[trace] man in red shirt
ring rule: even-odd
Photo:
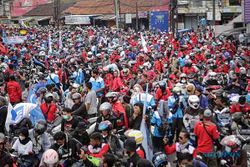
[[[9,95],[9,99],[11,104],[13,105],[17,103],[21,102],[22,95],[22,91],[19,83],[17,82],[16,81],[15,77],[14,75],[10,75],[9,79],[11,80],[8,82],[6,87],[8,95]]]
[[[55,103],[53,103],[53,94],[49,93],[48,92],[45,96],[45,102],[40,105],[40,107],[46,119],[46,121],[50,123],[55,120],[56,116],[56,114],[57,108]]]
[[[220,136],[216,125],[211,121],[212,117],[212,112],[209,108],[204,111],[203,120],[202,122],[197,122],[195,125],[194,129],[194,133],[197,138],[197,144],[198,142],[197,149],[197,155],[198,155],[202,156],[202,160],[209,166],[217,167],[217,161],[216,157],[208,157],[207,154],[212,153],[213,153],[214,149],[214,144],[215,142],[217,146],[219,146],[219,142],[218,140]]]
[[[230,107],[230,112],[231,114],[239,112],[246,113],[250,112],[250,106],[247,102],[246,104],[246,98],[245,96],[241,96],[239,99],[239,102],[235,104],[232,104]]]

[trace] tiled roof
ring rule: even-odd
[[[37,6],[36,8],[30,11],[23,16],[53,16],[54,14],[54,4],[52,3],[47,3],[49,4],[45,4]],[[71,2],[63,2],[62,0],[60,7],[60,12],[62,12],[75,4],[77,0],[71,0]]]
[[[82,0],[71,7],[65,10],[63,13],[68,14],[82,15],[103,14],[114,14],[114,0]],[[120,13],[136,13],[136,1],[138,2],[138,10],[139,12],[152,11],[168,11],[169,1],[170,0],[120,0]]]

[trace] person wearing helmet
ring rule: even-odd
[[[51,93],[47,93],[44,98],[44,102],[40,105],[40,107],[44,115],[47,122],[49,123],[53,122],[56,118],[57,107],[55,103],[53,101],[53,94]]]
[[[0,133],[4,133],[5,131],[5,124],[7,116],[8,108],[7,101],[5,97],[1,96],[0,97]]]
[[[186,129],[189,133],[192,133],[194,128],[194,125],[199,121],[201,117],[199,117],[203,114],[203,110],[200,107],[200,100],[198,96],[194,95],[190,95],[188,98],[188,106],[185,110],[185,113],[183,118],[183,122]]]
[[[221,142],[220,142],[223,147],[223,151],[224,150],[221,155],[221,164],[224,166],[237,166],[246,167],[248,166],[247,161],[247,151],[243,149],[241,149],[242,143],[240,139],[240,138],[235,135],[229,135],[231,136],[227,136],[222,139]]]
[[[130,130],[128,130],[123,134],[128,138],[134,138],[134,139],[136,142],[136,152],[140,157],[140,158],[144,159],[146,158],[146,154],[144,149],[142,145],[142,144],[144,137],[142,132],[138,130],[128,129]]]
[[[185,66],[185,68],[184,66],[182,70],[184,74],[185,73],[187,75],[191,74],[192,73],[196,73],[197,72],[193,65],[192,66],[192,61],[191,60],[187,60]]]
[[[98,130],[102,133],[103,139],[104,142],[109,144],[111,152],[115,154],[120,157],[122,157],[122,147],[119,140],[117,136],[113,134],[112,133],[113,126],[110,121],[106,120],[107,121],[102,121],[99,125]]]
[[[211,121],[213,116],[212,112],[210,109],[206,109],[203,114],[203,121],[199,122],[196,123],[194,127],[194,133],[196,137],[197,142],[197,146],[196,151],[197,151],[197,155],[201,156],[203,161],[204,162],[209,166],[217,166],[217,161],[216,157],[209,157],[205,156],[206,154],[213,153],[214,151],[214,147],[217,147],[219,151],[221,148],[221,146],[218,139],[219,139],[220,135],[217,126]]]
[[[11,155],[10,155],[5,147],[6,139],[4,134],[2,133],[0,133],[0,158],[1,166],[6,167],[12,167],[13,163],[13,161]]]
[[[101,104],[99,108],[99,112],[102,114],[97,118],[96,123],[95,131],[98,131],[99,124],[103,121],[107,120],[111,122],[113,126],[114,130],[116,127],[116,116],[115,118],[112,114],[112,106],[109,102],[105,102]]]
[[[171,97],[171,92],[169,86],[168,88],[166,82],[160,82],[159,86],[156,91],[155,94],[155,99],[157,102],[157,103],[161,100],[162,100],[166,101],[167,100],[170,95]]]
[[[136,166],[141,159],[139,155],[137,154],[136,149],[136,142],[134,138],[128,138],[124,143],[124,148],[125,156],[128,157],[127,161],[125,166],[132,167],[136,167]]]
[[[170,96],[167,103],[169,110],[173,115],[172,114],[173,121],[172,130],[173,138],[176,134],[176,139],[178,140],[180,132],[181,132],[182,128],[183,121],[184,111],[186,104],[184,98],[181,94],[181,88],[179,87],[174,87],[172,96]]]
[[[74,103],[74,104],[71,109],[72,109],[73,113],[72,111],[72,115],[79,116],[86,120],[88,118],[87,113],[86,105],[85,105],[83,101],[81,101],[82,97],[81,94],[76,92],[77,93],[72,94],[72,97],[71,97]]]
[[[241,78],[235,74],[233,74],[232,78],[229,83],[226,87],[226,88],[224,89],[229,91],[229,94],[237,94],[242,95],[243,93],[246,89],[247,85],[246,81],[242,80],[242,78]]]
[[[33,150],[35,158],[39,162],[40,162],[43,152],[47,150],[51,147],[51,143],[49,138],[49,134],[46,132],[47,128],[47,123],[45,121],[41,120],[36,123],[34,128],[29,131],[29,137],[30,137],[33,144]]]
[[[22,92],[20,84],[16,81],[16,79],[14,75],[10,75],[9,79],[10,79],[8,83],[7,81],[6,88],[9,98],[9,100],[12,105],[14,105],[20,102],[21,102],[22,98]]]
[[[152,161],[154,165],[154,167],[167,167],[168,165],[168,158],[166,154],[162,152],[158,152],[154,154]]]
[[[212,71],[208,73],[206,77],[206,80],[204,80],[205,82],[204,83],[206,86],[219,85],[217,78],[217,73]]]
[[[41,162],[40,163],[39,167],[61,167],[61,165],[59,163],[59,157],[58,153],[54,150],[53,149],[49,149],[47,150],[43,153]]]
[[[108,100],[112,106],[112,112],[113,110],[112,114],[117,118],[116,125],[117,123],[116,127],[116,131],[117,130],[127,129],[128,127],[128,119],[124,108],[121,102],[118,98],[119,94],[116,92],[110,92],[106,94],[106,96],[108,99]]]

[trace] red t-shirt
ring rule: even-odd
[[[41,109],[43,113],[46,118],[47,122],[51,122],[55,120],[56,116],[56,114],[55,114],[57,110],[56,104],[52,103],[51,102],[50,107],[49,109],[49,105],[45,104],[47,103],[42,103],[40,106]]]
[[[197,152],[204,153],[209,153],[213,151],[213,141],[207,133],[207,132],[213,137],[214,140],[217,140],[219,137],[220,136],[217,128],[215,124],[211,122],[207,122],[206,120],[205,124],[205,128],[206,126],[207,131],[205,130],[202,122],[197,122],[195,125],[194,130],[194,134],[197,136],[198,140]]]

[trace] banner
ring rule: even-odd
[[[89,16],[79,15],[68,15],[70,16],[65,16],[65,24],[69,24],[71,25],[78,24],[82,24],[87,25],[91,24]]]
[[[145,120],[146,119],[142,119],[140,129],[141,133],[142,132],[145,137],[143,141],[142,140],[142,145],[145,150],[146,155],[146,159],[147,159],[151,160],[153,157],[153,146],[152,144],[150,131],[147,127]],[[146,114],[146,100],[144,101],[143,112],[143,116],[147,115]],[[147,100],[148,92],[148,83],[146,86],[146,98]]]
[[[155,12],[151,12],[150,15],[150,28],[153,29],[163,31],[168,31],[168,12],[166,11],[153,11]]]
[[[25,42],[26,39],[27,41],[27,37],[25,36],[16,36],[12,37],[7,37],[6,42],[6,44],[10,45],[13,44],[21,44]]]

